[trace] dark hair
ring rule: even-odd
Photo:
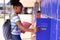
[[[10,0],[10,2],[19,2],[19,0]]]
[[[18,1],[20,0],[10,0],[12,2],[10,2],[12,6],[13,4],[13,7],[18,6],[24,7],[23,6],[21,2]]]
[[[12,5],[17,2],[19,2],[19,0],[10,0],[11,5]]]
[[[41,13],[41,11],[37,11],[37,13]]]
[[[19,6],[23,7],[22,3],[18,2],[17,2],[13,4],[13,8],[15,6]]]

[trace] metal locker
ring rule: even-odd
[[[59,35],[60,35],[59,33],[60,31],[59,31],[59,28],[60,28],[59,24],[60,22],[58,22],[58,21],[60,17],[59,17],[60,12],[59,9],[60,9],[60,4],[59,3],[60,1],[57,0],[41,0],[41,13],[43,15],[44,14],[44,15],[47,15],[47,18],[43,18],[43,22],[41,21],[42,20],[42,18],[41,18],[38,20],[38,19],[36,19],[36,26],[38,26],[43,28],[43,26],[46,26],[46,25],[44,25],[45,19],[46,19],[46,23],[45,24],[49,24],[50,23],[50,25],[47,26],[49,27],[48,29],[49,29],[49,31],[47,30],[47,32],[46,31],[43,33],[42,29],[39,33],[36,33],[36,40],[58,40],[57,38],[59,38],[60,39],[60,36]],[[50,36],[49,39],[47,39],[47,37],[41,35],[44,35],[44,33],[47,33],[47,35],[46,36],[49,35]],[[44,24],[42,25],[41,22]],[[48,18],[50,21],[48,21]],[[50,33],[48,34],[48,32]],[[40,23],[39,22],[40,21]],[[59,4],[59,5],[58,5]],[[58,7],[59,7],[59,8]],[[48,22],[47,21],[48,21]],[[45,37],[45,38],[44,37]]]
[[[36,21],[36,26],[42,29],[40,31],[36,33],[36,40],[50,40],[50,32],[51,28],[50,30],[51,26],[51,19],[49,18],[37,18]]]

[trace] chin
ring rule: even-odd
[[[20,14],[21,14],[21,12],[17,13]]]

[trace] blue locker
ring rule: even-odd
[[[56,29],[57,25],[56,27],[57,23],[57,10],[58,0],[51,0],[51,17],[53,17],[51,21],[51,40],[56,40],[57,38],[57,31]]]
[[[47,16],[51,16],[51,5],[50,1],[52,0],[44,0],[46,1],[45,8],[45,13]],[[43,10],[42,9],[42,11],[43,11]]]
[[[45,14],[45,0],[41,0],[41,8],[40,6],[41,10],[41,13],[44,14]]]
[[[48,30],[40,30],[40,31],[36,33],[36,40],[56,40],[56,26],[57,20],[48,18],[37,18],[36,21],[36,26],[42,28],[46,28]],[[46,38],[46,36],[47,36],[47,37]]]
[[[59,26],[56,26],[57,25],[57,8],[60,9],[60,5],[59,8],[58,8],[58,0],[41,0],[41,14],[44,14],[53,18],[50,18],[50,22],[52,24],[48,25],[49,27],[48,29],[49,29],[49,31],[48,30],[46,30],[47,31],[47,34],[49,32],[49,34],[48,35],[50,35],[50,37],[49,37],[50,39],[48,39],[48,40],[56,40],[57,38],[56,38],[58,34],[57,34],[57,31],[56,28]],[[47,35],[44,36],[41,36],[44,35],[45,31],[44,31],[44,34],[42,30],[40,32],[36,34],[36,37],[37,37],[36,39],[38,40],[47,40],[47,38],[45,36]],[[45,22],[45,19],[46,19],[46,21],[47,21],[48,18],[46,19],[46,18],[43,18],[43,20],[42,19],[39,19],[39,20],[38,19],[36,20],[37,22],[36,24],[37,24],[37,26],[39,26],[44,28],[44,26],[46,26],[46,25],[44,25],[42,26],[42,24],[39,23],[42,22],[44,23]],[[58,10],[59,11],[59,14],[58,14],[59,15],[58,18],[60,18],[59,16],[60,16],[59,14],[60,14],[60,11]],[[50,24],[48,23],[49,21],[45,23]],[[41,35],[39,36],[39,35]],[[42,20],[42,21],[41,21]],[[47,36],[48,37],[48,36]],[[45,37],[45,38],[44,37]]]
[[[57,32],[58,30],[58,34],[57,37],[58,35],[58,40],[60,40],[60,0],[58,0],[58,22],[57,20],[58,24],[58,27]]]
[[[60,19],[60,0],[58,0],[58,19]]]
[[[40,31],[36,33],[36,40],[50,40],[50,36],[51,24],[51,19],[47,18],[37,18],[36,21],[37,25],[36,23],[36,26],[41,28],[41,30]],[[42,29],[43,27],[43,31]]]
[[[58,0],[51,0],[51,15],[53,18],[57,18],[57,10]]]
[[[58,35],[57,39],[60,40],[60,21],[58,21],[58,29],[57,27],[58,32],[57,35],[58,33],[57,37]]]
[[[60,0],[41,0],[41,14],[44,14],[51,17],[51,18],[44,18],[43,19],[41,18],[41,19],[37,19],[36,22],[37,25],[35,25],[42,28],[48,28],[48,30],[45,30],[45,31],[41,30],[40,32],[36,33],[36,38],[37,40],[47,40],[47,38],[45,36],[49,37],[43,33],[47,32],[46,33],[49,33],[48,35],[50,35],[50,37],[48,38],[48,40],[60,40]],[[50,25],[46,26],[46,24],[50,24],[47,22],[48,21],[48,19],[50,20],[49,22],[51,23]],[[42,25],[42,24],[45,24],[45,25]],[[41,23],[41,22],[43,22]],[[42,21],[41,20],[42,20]],[[45,21],[46,21],[46,22]],[[44,23],[45,22],[45,23]],[[49,26],[49,27],[48,27]],[[49,30],[49,31],[48,30]],[[45,35],[45,36],[44,36]],[[50,39],[49,39],[50,38]]]
[[[57,20],[53,19],[51,19],[51,35],[50,39],[52,40],[56,40],[56,26]]]

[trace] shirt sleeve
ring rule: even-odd
[[[15,16],[14,19],[15,22],[20,21],[20,20],[19,16]]]

